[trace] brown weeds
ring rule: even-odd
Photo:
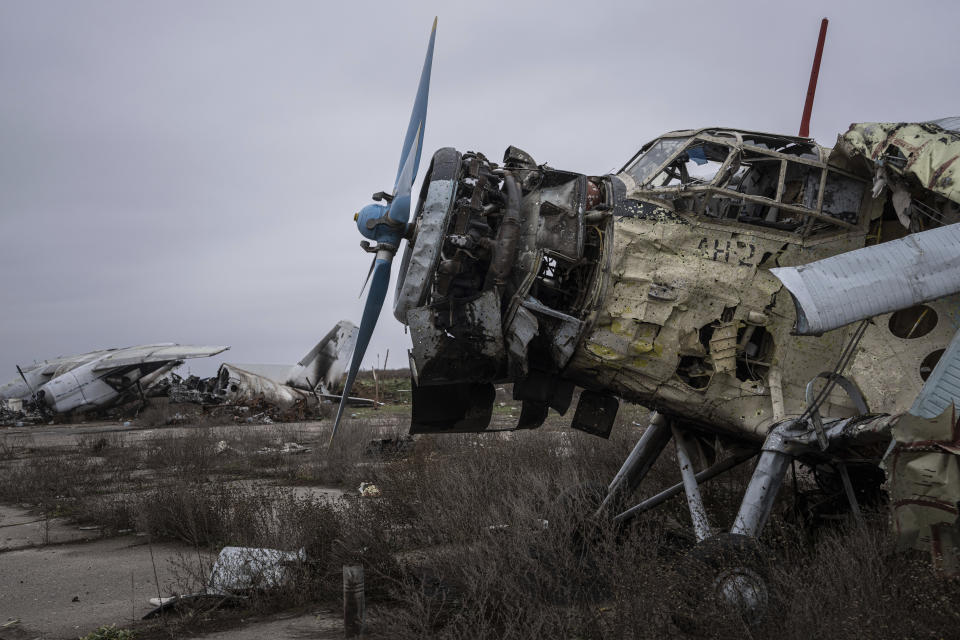
[[[609,482],[639,435],[639,413],[623,418],[609,441],[555,428],[501,435],[421,437],[409,451],[384,458],[366,453],[370,438],[400,435],[404,422],[388,412],[371,412],[347,420],[332,448],[326,448],[329,430],[310,436],[299,425],[196,427],[138,441],[117,437],[87,438],[73,451],[48,455],[10,445],[0,466],[0,501],[40,503],[46,511],[96,521],[112,531],[131,527],[157,538],[178,539],[197,551],[184,555],[185,568],[196,564],[192,579],[201,584],[210,573],[205,559],[225,545],[304,550],[306,560],[291,567],[284,587],[252,595],[243,611],[265,612],[302,606],[339,606],[341,566],[360,563],[365,567],[368,605],[379,613],[375,633],[393,638],[684,638],[862,638],[945,637],[960,626],[960,584],[937,577],[921,557],[893,553],[883,514],[874,515],[866,527],[839,526],[810,539],[789,517],[792,498],[788,483],[762,538],[770,563],[770,614],[757,624],[747,625],[736,612],[709,597],[695,603],[688,599],[690,574],[684,559],[694,543],[683,498],[676,498],[627,527],[614,527],[607,519],[593,520],[589,492],[570,492],[571,488]],[[728,528],[752,470],[750,464],[703,488],[713,527]],[[640,491],[647,495],[679,480],[669,447]],[[308,484],[345,488],[344,498],[331,500],[297,488]],[[307,442],[310,453],[282,453],[283,442]],[[380,497],[361,497],[356,490],[361,481],[376,484]]]

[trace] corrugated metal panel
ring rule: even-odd
[[[796,332],[801,335],[818,334],[867,318],[960,292],[960,224],[953,224],[800,266],[770,269],[793,295],[797,308]]]
[[[951,131],[960,132],[960,116],[954,116],[931,121],[930,122],[939,126],[944,129],[951,130]]]
[[[909,412],[919,417],[930,419],[937,417],[945,411],[952,403],[960,408],[960,331],[952,340],[924,385]]]

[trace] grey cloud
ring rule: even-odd
[[[358,321],[363,304],[356,296],[369,263],[350,217],[375,191],[390,188],[433,16],[440,15],[424,156],[441,146],[480,150],[495,159],[511,143],[558,167],[600,174],[620,166],[644,142],[667,130],[715,124],[790,133],[797,130],[819,18],[832,19],[811,130],[827,146],[853,121],[924,119],[957,114],[960,92],[955,79],[957,6],[941,2],[914,11],[897,2],[872,3],[868,9],[831,3],[645,3],[431,3],[43,2],[12,1],[0,4],[0,271],[5,276],[0,309],[0,372],[13,372],[14,363],[107,346],[166,341],[232,344],[232,361],[293,362],[342,317]],[[390,349],[392,363],[401,364],[409,340],[387,311],[382,317],[366,359]],[[215,363],[193,363],[194,370],[210,371]]]

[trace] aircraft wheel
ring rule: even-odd
[[[685,598],[691,609],[696,609],[702,602],[710,600],[719,604],[733,607],[748,624],[756,624],[762,621],[770,607],[770,596],[768,587],[769,567],[766,557],[757,541],[750,536],[728,533],[722,533],[710,537],[697,544],[687,555],[682,566],[681,577],[686,591]]]

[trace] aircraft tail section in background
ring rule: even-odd
[[[213,394],[221,401],[232,404],[266,404],[288,409],[300,404],[307,406],[318,404],[324,399],[339,398],[337,394],[342,388],[342,379],[350,356],[356,343],[358,328],[346,320],[338,322],[296,365],[276,365],[223,363],[214,382]],[[360,398],[351,400],[365,405],[371,402]]]
[[[358,329],[352,322],[341,320],[291,369],[286,383],[293,387],[320,389],[323,393],[332,394],[341,388],[341,381],[349,358],[357,341]]]

